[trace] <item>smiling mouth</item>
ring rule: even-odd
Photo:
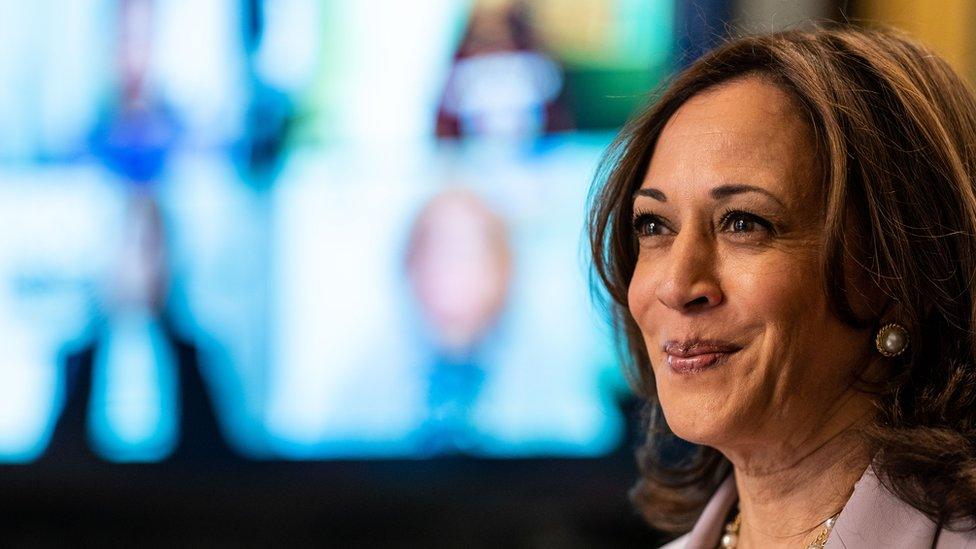
[[[692,374],[704,371],[718,366],[733,354],[739,351],[741,347],[722,341],[697,339],[682,341],[670,340],[662,347],[667,356],[666,361],[668,366],[675,374]]]

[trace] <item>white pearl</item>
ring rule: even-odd
[[[890,353],[899,353],[904,349],[906,341],[904,335],[899,329],[892,327],[887,330],[884,337],[883,344],[886,350]]]
[[[725,533],[721,539],[721,546],[726,549],[731,549],[737,547],[737,535],[730,533]]]
[[[826,520],[825,526],[829,529],[832,529],[834,525],[836,522],[836,517],[832,517]]]

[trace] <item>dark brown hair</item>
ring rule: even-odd
[[[970,89],[940,56],[895,32],[841,27],[791,31],[740,38],[722,45],[676,76],[655,102],[626,126],[606,154],[593,190],[588,221],[595,273],[621,338],[633,383],[648,403],[647,439],[637,456],[642,476],[631,497],[652,525],[668,531],[688,530],[731,465],[719,452],[706,446],[694,447],[690,456],[677,462],[667,452],[675,437],[662,419],[647,351],[627,305],[627,292],[639,253],[632,227],[632,194],[640,185],[658,136],[675,111],[693,95],[738,77],[762,76],[790,93],[812,128],[824,184],[824,290],[834,314],[854,327],[878,327],[880,317],[859,315],[848,294],[854,280],[875,285],[912,336],[909,352],[886,365],[891,375],[870,388],[877,394],[877,420],[864,432],[875,451],[874,466],[882,482],[901,498],[942,525],[971,524],[976,516],[976,237],[976,102]]]

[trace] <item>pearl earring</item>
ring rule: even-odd
[[[890,323],[880,328],[875,339],[876,347],[879,352],[886,357],[895,357],[900,355],[908,348],[909,342],[909,335],[906,329],[898,323]]]

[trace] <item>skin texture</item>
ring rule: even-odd
[[[629,290],[629,306],[647,344],[660,400],[669,426],[681,438],[718,449],[734,464],[742,517],[740,547],[795,547],[816,537],[822,521],[841,509],[871,458],[851,431],[871,418],[873,407],[868,397],[850,386],[853,368],[871,360],[871,334],[846,325],[831,313],[824,293],[821,263],[824,239],[821,172],[815,160],[812,131],[786,92],[757,76],[730,81],[691,98],[673,116],[661,134],[634,205],[636,230],[640,241],[639,257]],[[672,368],[689,362],[667,344],[707,339],[730,351],[711,356],[718,360],[706,368]],[[691,347],[691,354],[710,349]]]

